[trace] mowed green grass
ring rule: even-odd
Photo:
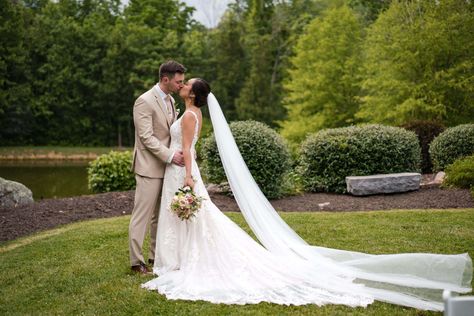
[[[0,244],[0,315],[200,315],[440,315],[440,313],[428,312],[377,302],[366,308],[352,308],[336,305],[328,305],[321,307],[314,305],[298,306],[283,306],[265,303],[244,306],[215,304],[205,302],[177,301],[166,300],[164,296],[140,288],[140,284],[151,278],[134,275],[129,272],[127,239],[129,216],[81,222],[68,225],[9,242]],[[474,209],[453,210],[425,210],[323,213],[281,213],[282,217],[310,244],[373,253],[426,252],[452,254],[468,252],[473,258],[474,252]],[[226,213],[230,218],[249,231],[241,215],[237,213]]]

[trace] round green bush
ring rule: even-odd
[[[262,191],[269,198],[274,198],[282,195],[283,182],[290,169],[290,156],[288,148],[281,136],[265,124],[254,121],[239,121],[230,124],[230,128],[243,158],[247,165],[252,175]],[[202,169],[208,181],[215,183],[220,183],[226,181],[225,173],[219,156],[216,142],[213,134],[203,141],[201,152],[203,163]]]
[[[435,138],[430,145],[430,149],[429,150],[433,165],[435,171],[443,170],[457,159],[474,154],[474,124],[464,124],[449,128]]]
[[[445,171],[446,173],[444,181],[442,186],[450,187],[454,187],[470,189],[474,189],[474,154],[457,160],[452,164],[447,166]]]
[[[379,125],[365,125],[323,130],[308,137],[302,144],[300,150],[300,164],[298,168],[302,178],[303,185],[306,191],[317,192],[327,192],[346,193],[346,188],[345,176],[361,176],[377,174],[408,172],[419,172],[421,152],[417,137],[415,133],[402,128]]]
[[[111,151],[110,153],[102,155],[89,163],[88,172],[88,187],[92,192],[97,193],[115,191],[123,191],[130,190],[135,188],[135,178],[134,173],[130,170],[132,159],[132,153],[128,151],[119,152],[115,151]]]
[[[445,126],[443,124],[432,121],[416,120],[407,123],[401,126],[406,129],[414,132],[417,134],[421,148],[422,158],[422,163],[421,168],[423,173],[431,173],[433,168],[430,155],[429,154],[429,146],[435,137],[445,130]]]

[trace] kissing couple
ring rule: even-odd
[[[140,274],[151,274],[143,256],[142,247],[148,226],[151,238],[148,260],[156,277],[142,284],[143,288],[158,291],[169,299],[204,300],[213,303],[236,304],[252,304],[267,302],[286,305],[324,304],[341,304],[353,307],[366,306],[376,300],[426,310],[443,311],[442,291],[446,289],[461,293],[471,292],[472,262],[468,254],[446,255],[423,253],[411,253],[376,255],[309,245],[284,222],[265,197],[252,177],[241,155],[217,100],[206,81],[199,78],[185,79],[186,68],[173,60],[160,65],[158,83],[138,98],[134,105],[135,143],[132,168],[136,178],[135,202],[129,228],[130,268]],[[203,123],[201,108],[208,107],[220,156],[230,187],[242,213],[259,242],[255,240],[219,210],[211,200],[203,182],[196,160],[195,149]],[[197,195],[204,198],[194,220],[183,221],[169,210],[175,191],[184,186],[190,186]],[[172,93],[179,93],[185,105],[185,112],[178,118]]]

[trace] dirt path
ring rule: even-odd
[[[82,220],[119,216],[131,213],[133,207],[134,191],[116,192],[59,199],[47,199],[36,202],[31,206],[12,209],[0,209],[0,241],[10,240],[39,231],[49,229],[60,225]],[[441,189],[437,187],[425,187],[417,191],[401,194],[378,195],[363,197],[356,197],[348,195],[317,193],[308,193],[301,195],[288,197],[271,201],[272,205],[279,211],[352,211],[398,209],[424,209],[433,208],[437,209],[456,208],[474,208],[474,200],[468,190],[456,189]],[[223,212],[238,211],[237,204],[232,197],[212,192],[211,199]]]

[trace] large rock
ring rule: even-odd
[[[31,190],[27,188],[27,187],[20,183],[0,178],[0,207],[5,208],[18,207],[16,206],[26,205],[30,204],[34,202]]]
[[[376,194],[387,193],[394,193],[411,191],[420,189],[421,174],[417,173],[396,173],[394,174],[385,174],[365,176],[350,176],[346,177],[347,191],[352,194],[359,196]]]

